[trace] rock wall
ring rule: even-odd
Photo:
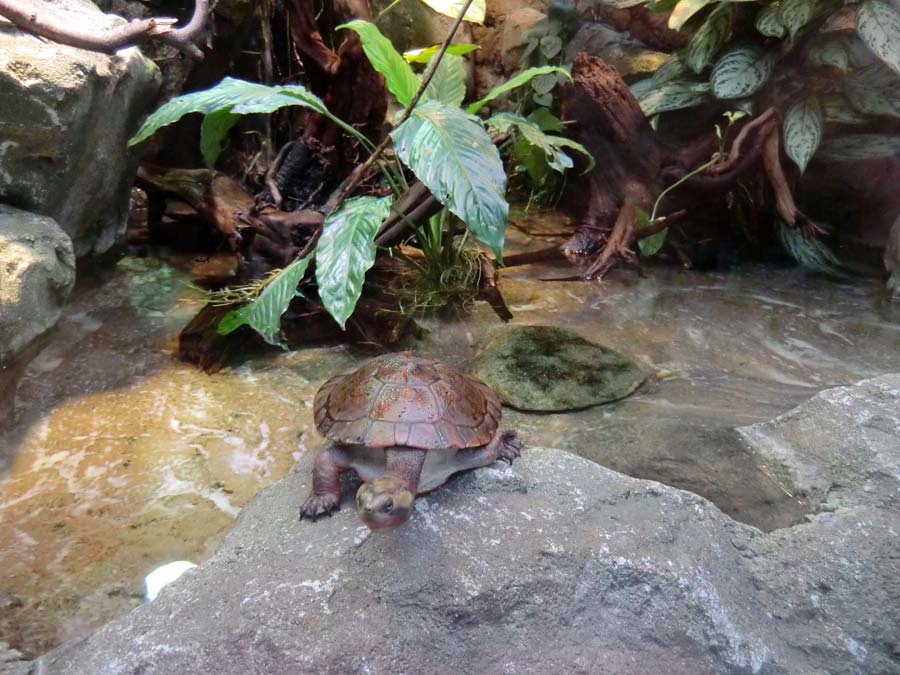
[[[75,259],[71,241],[53,219],[0,204],[0,367],[8,362],[32,340],[56,324],[75,280]]]
[[[52,43],[22,32],[0,18],[0,202],[52,217],[72,240],[77,256],[107,251],[125,228],[130,190],[138,156],[126,148],[127,139],[136,130],[139,119],[153,107],[160,83],[158,68],[135,48],[122,50],[112,57]],[[59,0],[47,4],[49,10],[65,15],[67,21],[97,27],[113,25],[122,20],[104,14],[88,0]]]

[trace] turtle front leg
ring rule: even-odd
[[[513,461],[521,456],[522,443],[518,440],[516,430],[507,430],[500,433],[500,449],[498,458],[506,461],[511,465]]]
[[[330,448],[319,452],[314,460],[312,492],[300,509],[300,519],[307,518],[314,520],[323,515],[330,514],[339,508],[340,496],[340,475],[347,467],[340,464],[336,461],[334,450]]]

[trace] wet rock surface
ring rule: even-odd
[[[897,673],[900,614],[900,540],[894,532],[899,514],[897,478],[878,487],[882,499],[866,497],[866,486],[849,487],[841,501],[798,526],[766,534],[731,520],[702,497],[656,483],[634,479],[557,449],[530,448],[512,467],[498,465],[464,474],[419,500],[408,524],[396,530],[371,534],[357,519],[348,494],[335,517],[314,523],[297,520],[297,506],[309,488],[310,454],[294,473],[263,492],[243,511],[215,557],[162,592],[157,601],[37,660],[42,673],[449,672],[520,673],[560,672],[673,673]],[[899,376],[854,387],[859,411],[874,390],[900,403]],[[884,458],[900,463],[900,431],[894,428],[881,446]]]
[[[574,331],[550,326],[515,326],[498,332],[477,356],[473,368],[473,373],[493,388],[504,404],[526,411],[555,412],[580,409],[622,399],[636,390],[646,377],[638,366],[617,352],[586,340]]]
[[[122,50],[111,56],[60,45],[18,30],[0,17],[0,199],[22,208],[53,217],[73,241],[77,256],[107,251],[124,230],[138,154],[127,149],[126,140],[136,129],[139,117],[149,111],[159,86],[159,70],[135,48]],[[88,0],[60,0],[47,5],[70,24],[96,29],[117,25],[124,20],[104,14]]]
[[[752,450],[769,461],[793,485],[827,507],[838,508],[846,498],[858,503],[862,501],[877,507],[897,504],[900,485],[900,374],[891,374],[863,381],[853,386],[832,388],[824,391],[796,409],[769,422],[739,428],[738,432]],[[896,571],[900,574],[900,560]]]
[[[184,559],[200,562],[212,555],[236,514],[260,489],[281,478],[318,438],[313,424],[312,401],[316,389],[333,374],[357,366],[372,353],[336,348],[260,353],[211,377],[173,358],[179,331],[204,303],[203,294],[188,281],[231,264],[228,259],[124,258],[110,276],[95,280],[83,275],[55,330],[34,345],[39,348],[0,373],[0,477],[0,639],[31,657],[90,632],[142,603],[144,575],[163,563]],[[734,428],[768,420],[793,408],[821,389],[886,373],[896,364],[900,314],[881,302],[880,284],[826,284],[797,272],[770,269],[725,275],[654,269],[652,279],[613,274],[604,284],[536,281],[572,272],[567,266],[544,266],[510,270],[501,283],[515,315],[512,324],[564,326],[633,358],[652,378],[628,399],[575,412],[536,414],[504,409],[503,426],[516,428],[527,445],[561,448],[628,475],[658,481],[702,495],[731,517],[767,531],[803,522],[810,509],[801,492],[767,458],[746,448]],[[488,306],[479,303],[469,317],[456,321],[427,320],[431,333],[410,347],[466,370],[498,321]],[[546,213],[533,221],[546,226]]]
[[[30,342],[53,326],[60,317],[63,306],[75,282],[75,260],[71,241],[52,218],[45,217],[0,204],[0,367],[8,362]]]

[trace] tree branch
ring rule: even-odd
[[[57,14],[46,3],[23,2],[19,0],[0,0],[0,15],[8,19],[21,29],[65,45],[96,52],[111,54],[125,47],[138,44],[150,38],[158,38],[197,58],[203,58],[200,50],[190,41],[205,24],[208,12],[208,0],[196,0],[194,15],[189,23],[182,28],[174,28],[177,19],[160,17],[130,21],[120,26],[99,31],[92,31],[69,25],[66,19]]]

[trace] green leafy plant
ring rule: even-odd
[[[633,84],[632,90],[648,117],[704,104],[756,112],[773,105],[781,113],[783,145],[787,155],[802,172],[814,156],[836,161],[896,153],[897,143],[873,134],[848,133],[848,129],[885,117],[900,118],[900,12],[883,0],[864,0],[858,4],[836,0],[768,0],[761,2],[736,2],[732,0],[679,0],[672,9],[668,27],[690,33],[688,44],[673,54],[652,76]]]
[[[445,210],[425,228],[416,228],[417,240],[437,277],[467,257],[462,250],[470,236],[488,246],[499,260],[502,255],[508,211],[505,167],[487,129],[502,123],[502,119],[487,123],[473,114],[491,101],[545,73],[568,74],[557,65],[528,69],[461,110],[465,92],[465,65],[461,54],[445,54],[415,106],[411,109],[423,80],[373,23],[353,21],[339,28],[356,31],[371,65],[384,76],[387,88],[405,108],[390,136],[398,161],[427,187]],[[394,196],[379,198],[368,196],[350,197],[327,215],[316,247],[278,273],[265,278],[256,291],[239,293],[236,297],[252,297],[248,303],[227,313],[218,326],[222,334],[246,324],[258,331],[266,340],[277,345],[281,318],[314,256],[316,285],[322,305],[343,328],[361,294],[365,275],[374,263],[376,253],[375,234],[406,182],[402,168],[373,156]],[[371,152],[374,145],[359,132],[330,113],[322,101],[300,85],[268,86],[227,78],[213,88],[175,98],[150,115],[130,143],[134,145],[187,114],[197,112],[205,115],[200,142],[209,165],[214,162],[226,133],[241,114],[271,112],[285,106],[303,106],[327,116]],[[530,142],[540,148],[557,171],[573,165],[561,148],[585,149],[560,137],[548,136],[536,125],[522,119],[508,122],[524,132]],[[456,222],[461,224],[461,236],[456,238]]]

